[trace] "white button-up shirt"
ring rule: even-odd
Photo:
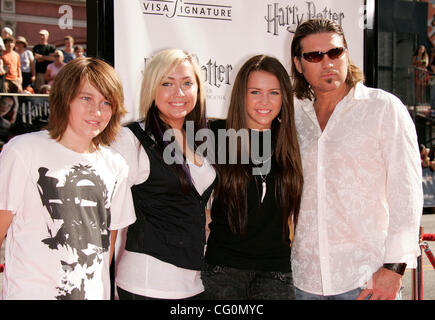
[[[295,101],[295,115],[303,166],[304,184],[301,207],[292,250],[292,266],[295,286],[302,290],[319,295],[335,295],[363,286],[384,263],[404,262],[414,269],[419,252],[418,235],[423,202],[421,163],[415,127],[406,108],[398,98],[382,90],[369,88],[359,83],[336,106],[323,132],[320,128],[311,100]]]

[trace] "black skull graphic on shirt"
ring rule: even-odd
[[[94,275],[92,271],[86,272],[86,270],[92,270],[93,263],[102,264],[103,254],[109,250],[109,241],[110,209],[108,205],[108,192],[103,180],[96,174],[92,167],[80,164],[72,167],[71,171],[65,176],[64,186],[59,186],[59,179],[47,175],[49,169],[43,167],[39,168],[38,188],[43,205],[47,208],[51,218],[60,228],[54,228],[47,225],[48,237],[41,241],[52,250],[58,250],[62,248],[73,251],[78,260],[73,262],[60,261],[60,266],[64,274],[58,288],[59,292],[57,299],[85,299],[85,284],[86,280],[92,279]],[[74,283],[68,275],[72,274],[79,266],[81,274],[81,281]],[[77,273],[73,276],[77,279]]]

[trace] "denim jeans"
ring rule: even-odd
[[[296,300],[356,300],[356,299],[362,291],[364,289],[360,288],[357,288],[341,294],[335,295],[326,296],[309,293],[301,290],[297,288],[295,288],[296,296]],[[402,300],[401,291],[400,289],[396,297],[396,300]],[[364,300],[367,300],[371,297],[369,296]]]
[[[201,271],[201,277],[205,288],[204,299],[218,300],[294,300],[295,298],[292,275],[292,272],[275,272],[263,271],[245,270],[222,266],[206,264],[205,270]]]

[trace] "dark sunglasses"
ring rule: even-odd
[[[331,49],[327,52],[315,51],[304,53],[302,54],[303,58],[309,62],[316,63],[317,63],[323,60],[324,55],[328,55],[329,58],[333,60],[336,59],[340,58],[345,51],[346,49],[343,47],[339,47]]]

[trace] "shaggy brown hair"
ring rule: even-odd
[[[99,90],[102,95],[112,104],[112,116],[106,128],[97,136],[92,139],[94,144],[97,149],[99,145],[109,145],[115,138],[121,127],[120,122],[122,117],[126,114],[126,110],[124,106],[124,96],[121,81],[114,69],[108,64],[100,59],[85,57],[75,59],[66,64],[59,72],[56,77],[50,92],[49,100],[50,112],[49,122],[47,128],[52,138],[60,141],[68,125],[70,110],[70,104],[77,95],[83,84],[86,81]]]

